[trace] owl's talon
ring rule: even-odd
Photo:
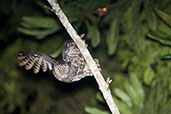
[[[81,34],[80,35],[80,36],[82,39],[85,35],[85,33]]]
[[[109,85],[112,81],[113,80],[109,78],[111,77],[107,77],[106,81],[107,85],[107,90],[109,90]]]
[[[106,82],[108,85],[112,82],[112,78],[111,80],[110,77],[107,77]]]
[[[81,34],[80,33],[80,38],[83,39],[85,35],[85,33]],[[85,40],[82,41],[85,43],[87,49],[88,43],[87,45]]]
[[[101,71],[100,64],[99,65],[99,60],[98,59],[94,59],[99,70],[100,71]],[[93,76],[93,74],[89,68],[88,70],[89,76]]]
[[[88,70],[89,76],[93,76],[93,74],[89,68]]]

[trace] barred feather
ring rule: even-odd
[[[35,62],[38,58],[30,57],[29,57],[27,64],[25,65],[25,69],[28,70],[30,70],[33,66]]]
[[[19,66],[25,66],[26,71],[27,70],[30,70],[32,67],[34,71],[34,73],[38,73],[40,70],[41,67],[44,73],[45,72],[46,72],[49,67],[49,70],[52,70],[52,64],[57,63],[57,61],[53,58],[49,56],[44,54],[40,54],[25,52],[20,51],[18,55],[19,62]]]
[[[43,72],[46,72],[47,71],[47,67],[48,67],[46,62],[43,58],[42,63],[42,68]]]

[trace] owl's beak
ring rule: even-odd
[[[60,70],[61,74],[64,74],[64,70]]]

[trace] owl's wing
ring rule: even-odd
[[[66,46],[64,47],[62,51],[62,55],[63,61],[67,62],[71,62],[72,60],[77,58],[78,57],[82,55],[77,46],[73,40],[69,40]]]
[[[39,54],[27,52],[20,51],[18,55],[19,62],[19,66],[25,66],[25,69],[28,70],[32,68],[33,66],[34,72],[34,73],[38,73],[40,71],[40,67],[42,68],[43,72],[46,72],[49,67],[49,70],[52,70],[52,65],[53,63],[57,63],[57,61],[53,58],[45,54]]]

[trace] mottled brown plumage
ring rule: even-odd
[[[77,81],[87,76],[92,76],[92,74],[86,62],[76,45],[71,39],[64,48],[62,52],[62,58],[64,62],[65,63],[59,63],[56,59],[45,54],[39,54],[35,53],[25,52],[20,51],[18,55],[19,62],[19,66],[25,66],[26,71],[27,70],[30,70],[33,66],[34,72],[34,73],[38,73],[42,67],[43,72],[45,72],[48,70],[46,69],[52,70],[53,73],[56,78],[61,81],[69,83],[72,82]],[[100,65],[97,62],[98,66]]]

